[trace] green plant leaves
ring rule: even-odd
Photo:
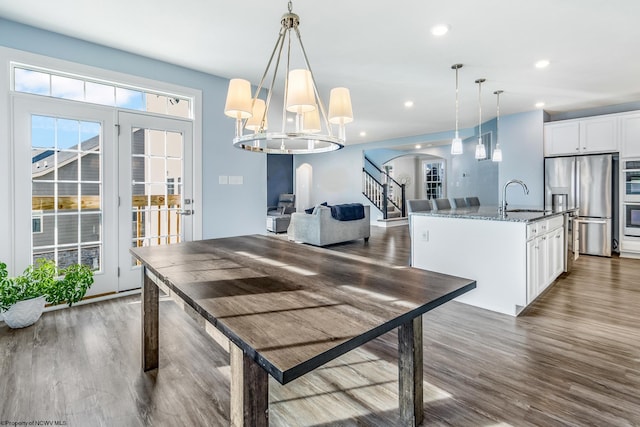
[[[54,305],[64,303],[70,306],[74,303],[80,301],[94,281],[93,272],[87,265],[74,264],[64,269],[58,269],[52,260],[38,259],[35,266],[31,265],[21,275],[14,278],[9,278],[6,264],[0,262],[0,310],[6,310],[12,305],[19,301],[37,297],[44,295],[49,303]]]

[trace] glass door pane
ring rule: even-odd
[[[60,268],[79,263],[88,265],[96,272],[101,271],[103,245],[102,234],[102,130],[101,122],[65,119],[47,116],[31,115],[31,147],[32,263],[36,263],[37,259],[42,258],[53,260]]]
[[[178,132],[140,128],[132,128],[131,140],[133,144],[132,148],[131,169],[132,182],[131,186],[132,230],[132,247],[153,246],[177,243],[183,240],[183,231],[181,227],[181,219],[183,175],[183,135]]]
[[[119,173],[120,181],[119,190],[120,200],[119,263],[121,268],[119,284],[121,291],[141,287],[141,274],[139,265],[129,252],[132,247],[168,245],[191,240],[193,232],[194,204],[191,194],[192,188],[192,165],[193,125],[191,121],[147,115],[140,113],[120,112],[118,116],[120,125],[119,148]]]

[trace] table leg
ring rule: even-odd
[[[159,288],[151,279],[147,274],[147,269],[144,268],[144,276],[141,299],[142,321],[142,367],[143,371],[147,371],[158,368],[159,363]]]
[[[230,342],[231,386],[231,427],[268,427],[269,423],[268,417],[269,413],[268,406],[268,373],[259,365],[234,344]]]
[[[423,422],[423,356],[422,333],[422,316],[418,316],[412,320],[398,327],[399,369],[399,398],[400,418],[402,425],[414,427]]]

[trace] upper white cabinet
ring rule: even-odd
[[[640,157],[640,113],[636,112],[631,114],[620,116],[620,127],[621,149],[621,157]]]
[[[563,154],[578,154],[580,141],[579,137],[580,133],[580,129],[579,122],[575,121],[564,122],[546,123],[544,126],[544,152],[545,156],[551,156]]]
[[[602,117],[580,120],[580,153],[611,152],[619,151],[617,127],[617,117],[606,116],[608,117]]]
[[[618,116],[602,116],[592,118],[545,123],[544,128],[544,156],[568,155],[585,154],[607,152],[614,152],[619,150],[618,137]]]

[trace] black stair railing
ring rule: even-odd
[[[363,193],[382,213],[384,219],[388,219],[391,207],[400,211],[402,217],[406,217],[405,189],[405,185],[399,183],[391,177],[383,170],[374,163],[365,155],[365,167],[363,167]],[[378,176],[373,176],[374,172]]]

